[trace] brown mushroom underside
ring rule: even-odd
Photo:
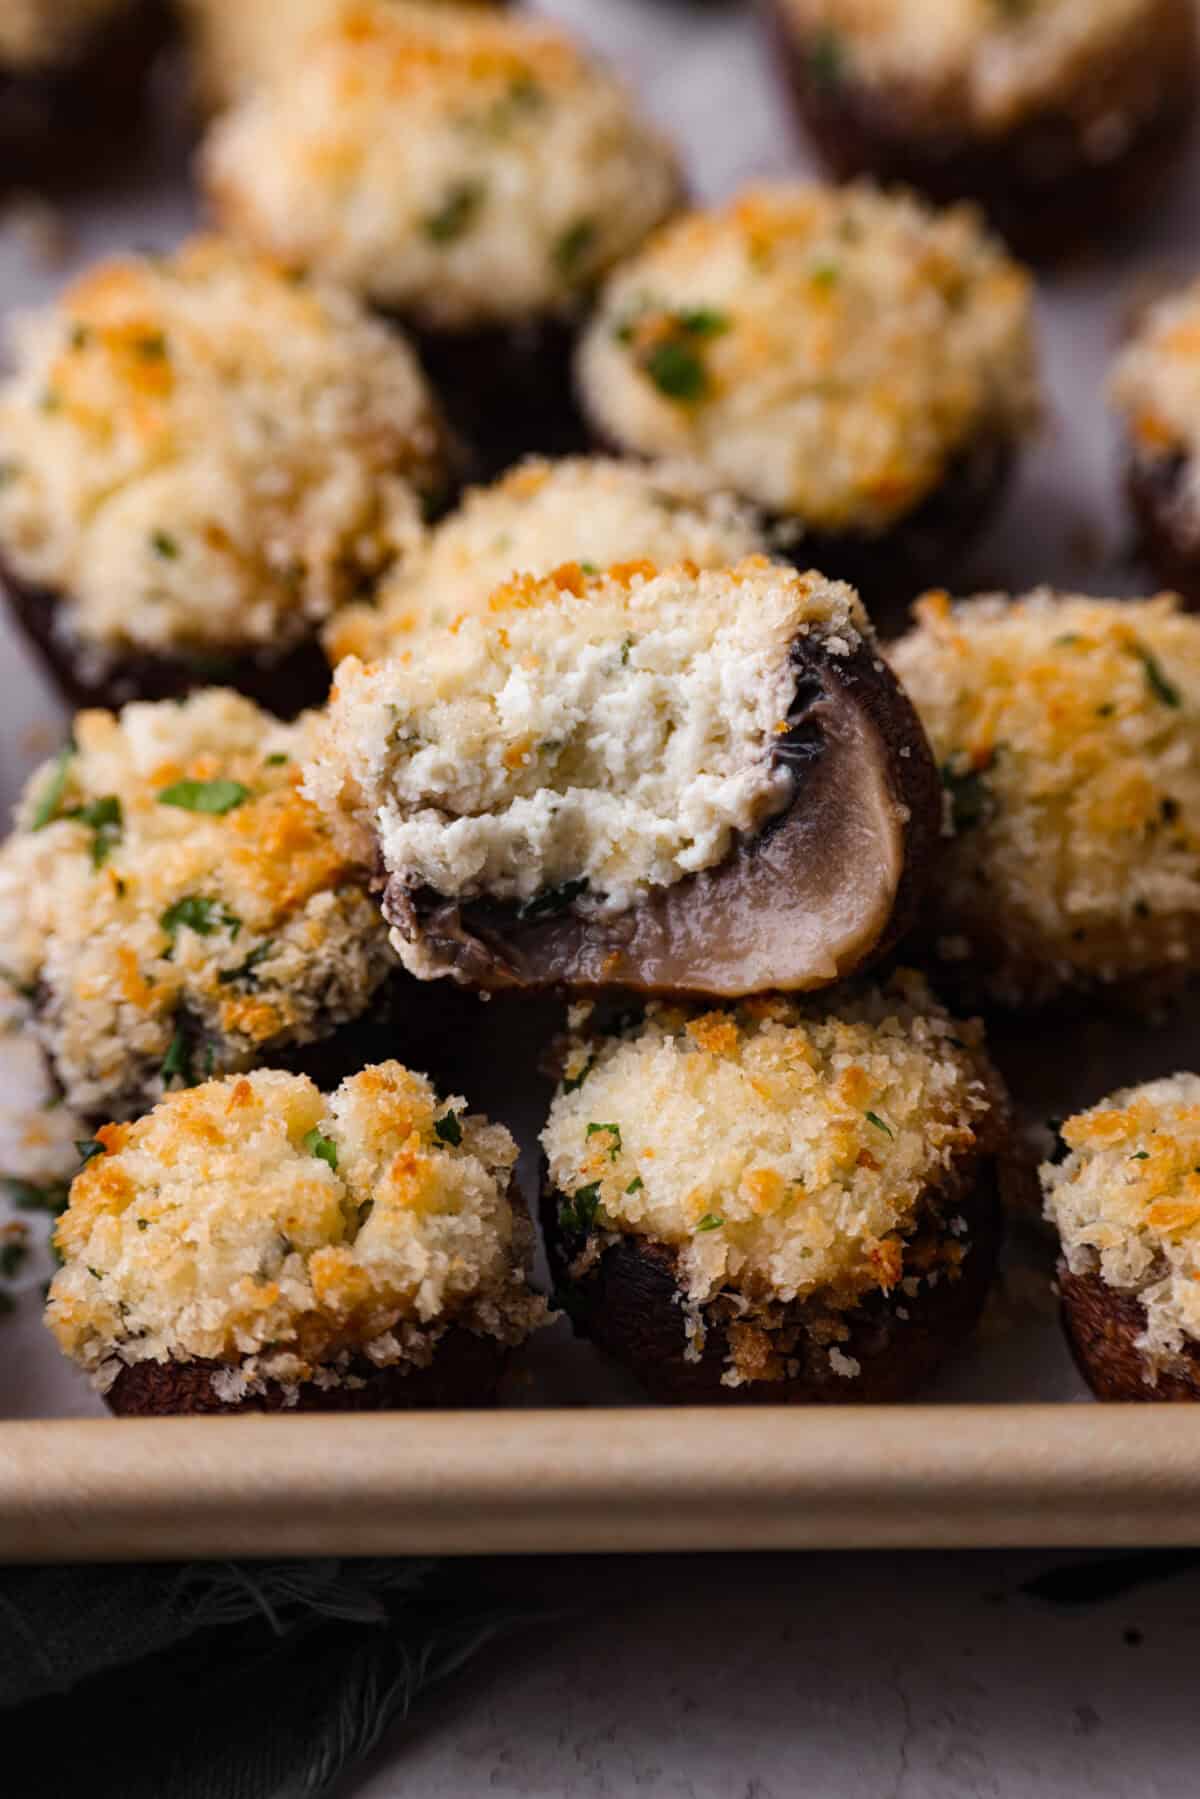
[[[874,650],[865,646],[846,656],[831,655],[817,640],[802,637],[792,649],[798,684],[787,730],[772,752],[794,772],[792,803],[757,835],[741,839],[722,864],[653,892],[645,901],[614,916],[590,917],[572,904],[550,916],[536,916],[537,909],[482,901],[456,902],[393,878],[384,891],[384,911],[390,923],[463,984],[492,991],[514,988],[737,997],[769,990],[810,991],[845,977],[885,954],[912,925],[936,858],[941,822],[941,789],[931,751],[914,709]]]
[[[54,589],[23,579],[0,557],[0,586],[13,616],[67,703],[73,708],[101,707],[116,710],[131,701],[177,699],[209,685],[230,686],[280,718],[292,719],[304,710],[323,705],[328,696],[331,676],[327,658],[316,640],[305,641],[274,655],[183,656],[91,648],[60,629],[68,600]]]
[[[1172,1368],[1155,1373],[1135,1341],[1146,1329],[1146,1314],[1138,1298],[1111,1288],[1098,1272],[1076,1275],[1062,1262],[1057,1269],[1064,1328],[1077,1368],[1097,1398],[1112,1402],[1186,1402],[1200,1400],[1200,1344],[1189,1344]]]
[[[141,144],[139,126],[151,68],[172,34],[171,10],[166,0],[130,0],[124,9],[85,32],[66,62],[38,69],[0,67],[0,192],[27,187],[86,185],[125,161]]]
[[[998,230],[1021,254],[1053,260],[1090,241],[1108,242],[1116,223],[1139,217],[1180,151],[1193,119],[1197,86],[1196,31],[1190,0],[1162,0],[1133,47],[1111,56],[1059,102],[1048,102],[1028,119],[991,136],[972,131],[950,104],[940,111],[935,99],[898,87],[869,87],[855,80],[851,61],[831,68],[822,42],[804,38],[788,16],[785,0],[761,0],[801,119],[831,170],[842,180],[865,175],[918,188],[942,205],[965,199],[981,204]],[[1111,130],[1112,120],[1128,122],[1123,136]]]
[[[929,1224],[906,1244],[905,1274],[920,1266],[941,1270],[933,1287],[923,1278],[916,1296],[876,1291],[843,1310],[815,1300],[774,1307],[759,1320],[719,1297],[702,1308],[706,1332],[699,1360],[688,1360],[675,1251],[643,1236],[623,1235],[581,1276],[570,1271],[583,1242],[564,1233],[558,1221],[558,1196],[548,1192],[543,1199],[543,1222],[551,1263],[576,1329],[637,1378],[652,1398],[663,1402],[756,1404],[877,1403],[905,1399],[921,1388],[976,1325],[994,1275],[1004,1227],[995,1161],[964,1169],[962,1194],[930,1195]],[[754,1332],[753,1346],[771,1360],[768,1374],[734,1388],[721,1384],[738,1332]],[[830,1359],[831,1347],[860,1365],[857,1374],[838,1373]],[[960,1216],[966,1228],[955,1235],[944,1220]],[[960,1248],[965,1252],[960,1266],[945,1260]]]
[[[223,1366],[207,1359],[188,1362],[139,1362],[124,1367],[105,1397],[109,1408],[118,1416],[220,1415],[290,1411],[335,1413],[430,1409],[479,1409],[494,1404],[509,1351],[494,1340],[454,1326],[436,1343],[431,1364],[423,1369],[405,1365],[379,1369],[365,1362],[352,1370],[365,1381],[361,1387],[301,1385],[294,1405],[278,1382],[265,1383],[265,1391],[232,1403],[218,1398],[211,1379]]]
[[[1194,466],[1192,457],[1179,454],[1147,457],[1136,453],[1129,457],[1126,474],[1126,488],[1138,529],[1139,546],[1157,581],[1179,593],[1190,610],[1200,609],[1200,520],[1188,490]]]

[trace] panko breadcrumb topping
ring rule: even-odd
[[[1037,416],[1037,388],[1029,277],[984,230],[969,207],[935,211],[914,198],[871,188],[781,184],[748,189],[724,207],[670,223],[612,277],[581,347],[579,373],[590,419],[610,441],[644,454],[695,456],[730,486],[763,506],[829,532],[881,533],[933,492],[968,450],[983,440],[1009,440],[1027,431]]]
[[[917,608],[918,626],[889,652],[892,664],[917,708],[944,774],[948,828],[955,832],[935,895],[944,954],[969,968],[975,958],[996,996],[1009,1002],[1044,999],[1072,984],[1190,971],[1200,949],[1200,621],[1181,612],[1169,595],[1141,602],[1099,600],[1039,590],[1018,600],[995,596],[952,606],[945,595],[929,595]]]
[[[1095,110],[1098,94],[1107,97],[1107,109],[1094,125],[1097,158],[1105,147],[1102,126],[1107,117],[1108,140],[1120,145],[1130,130],[1119,79],[1125,65],[1136,64],[1167,21],[1179,20],[1181,0],[779,0],[786,14],[811,42],[815,77],[835,89],[846,81],[896,93],[925,112],[935,107],[941,119],[959,117],[973,130],[1000,134],[1046,108]]]
[[[643,1022],[609,1036],[580,1031],[589,1008],[578,1009],[561,1085],[542,1136],[551,1184],[583,1222],[667,1244],[677,1252],[681,1291],[701,1304],[729,1287],[751,1300],[786,1303],[820,1294],[842,1309],[867,1292],[899,1285],[905,1243],[953,1166],[979,1150],[993,1106],[979,1028],[956,1023],[936,1004],[919,977],[905,974],[884,989],[865,989],[831,1006],[777,997],[708,1012],[652,1004]]]
[[[332,620],[324,636],[331,662],[352,654],[366,660],[411,647],[421,634],[447,625],[462,614],[485,614],[492,591],[516,573],[546,574],[571,561],[589,574],[644,557],[664,567],[684,560],[703,568],[726,567],[765,547],[764,527],[749,507],[716,488],[702,470],[684,463],[641,464],[600,457],[579,457],[553,462],[531,457],[490,487],[471,489],[461,506],[430,533],[421,551],[384,584],[376,604],[347,607]]]
[[[588,288],[672,210],[680,188],[676,159],[664,140],[638,119],[621,84],[543,23],[472,8],[365,1],[349,7],[307,44],[301,65],[288,68],[216,124],[203,154],[203,177],[217,217],[232,232],[296,265],[316,268],[376,302],[440,329],[461,329],[575,312]]]
[[[1188,460],[1180,496],[1187,526],[1194,533],[1200,525],[1200,279],[1150,307],[1116,362],[1110,389],[1113,403],[1124,420],[1134,456],[1150,463],[1182,456]]]
[[[395,965],[362,871],[336,844],[319,814],[299,793],[300,762],[310,744],[311,718],[285,727],[233,692],[210,690],[177,703],[133,704],[120,713],[84,712],[75,721],[74,746],[34,774],[19,808],[16,829],[0,851],[0,965],[8,982],[31,996],[33,1021],[69,1105],[85,1115],[115,1116],[140,1109],[168,1086],[263,1062],[272,1051],[314,1040],[362,1013]]]
[[[201,103],[208,111],[227,107],[273,76],[301,64],[311,36],[334,21],[352,5],[361,8],[362,0],[269,0],[268,4],[253,0],[181,0],[192,41],[193,76]]]
[[[130,10],[133,0],[5,0],[0,10],[0,62],[9,68],[32,74],[42,69],[52,69],[74,59],[86,47],[90,38],[111,20]]]
[[[345,819],[364,857],[375,844],[388,874],[411,888],[427,886],[444,896],[514,900],[547,911],[569,899],[605,911],[621,911],[650,890],[722,861],[737,832],[754,833],[792,797],[793,776],[771,753],[796,695],[791,646],[806,633],[819,634],[832,654],[850,655],[870,629],[851,588],[772,565],[760,556],[724,572],[634,564],[589,577],[573,564],[547,578],[519,575],[492,596],[488,618],[470,617],[412,652],[369,667],[349,658],[338,670],[327,730],[306,773],[306,790],[333,820]],[[412,972],[423,973],[422,948],[397,934],[395,944]]]
[[[1184,1349],[1200,1343],[1200,1075],[1180,1074],[1117,1093],[1062,1125],[1060,1133],[1070,1152],[1064,1161],[1041,1168],[1047,1215],[1059,1231],[1066,1263],[1074,1275],[1097,1274],[1115,1291],[1136,1297],[1146,1313],[1146,1328],[1137,1342],[1152,1372],[1168,1370]]]
[[[20,577],[56,591],[67,604],[62,626],[71,636],[112,654],[131,649],[168,654],[256,650],[269,655],[293,645],[405,556],[420,536],[423,505],[445,480],[442,431],[429,390],[407,346],[340,292],[302,283],[214,238],[194,239],[169,258],[125,257],[98,264],[69,286],[54,305],[18,319],[14,331],[15,370],[0,390],[0,555]]]
[[[56,1242],[64,1264],[51,1286],[46,1320],[64,1352],[90,1371],[103,1391],[127,1363],[217,1360],[220,1397],[235,1400],[265,1381],[361,1382],[372,1367],[427,1366],[451,1323],[511,1345],[544,1320],[546,1305],[524,1286],[533,1233],[509,1193],[518,1150],[508,1131],[468,1112],[462,1098],[439,1099],[428,1080],[390,1061],[350,1077],[328,1098],[306,1077],[270,1070],[216,1080],[167,1098],[137,1122],[103,1127],[56,1229]]]

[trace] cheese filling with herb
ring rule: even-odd
[[[70,1107],[88,1116],[117,1116],[140,1110],[165,1089],[263,1062],[275,1050],[316,1040],[363,1013],[395,964],[362,870],[338,847],[320,816],[299,792],[300,763],[311,743],[311,717],[285,727],[233,692],[209,689],[183,703],[133,704],[118,715],[86,711],[75,719],[74,745],[32,777],[17,812],[16,829],[0,850],[0,963],[6,982],[31,997],[33,1025]]]
[[[1040,590],[1017,600],[994,596],[952,606],[945,595],[930,595],[917,607],[918,626],[888,653],[920,715],[944,775],[948,829],[955,833],[935,896],[945,955],[965,963],[983,953],[1001,998],[1042,997],[1077,980],[1112,980],[1194,967],[1200,950],[1200,624],[1167,596],[1141,602],[1098,600]]]
[[[648,891],[723,861],[738,833],[754,833],[791,799],[794,777],[770,753],[794,700],[797,678],[790,648],[803,634],[819,633],[831,654],[850,654],[870,630],[853,589],[754,559],[731,571],[657,570],[647,564],[588,578],[574,565],[544,579],[520,575],[493,596],[489,619],[469,618],[411,655],[367,667],[350,658],[338,670],[327,733],[307,771],[306,792],[333,817],[344,816],[360,834],[363,855],[374,842],[389,876],[448,897],[488,897],[551,908],[558,898],[602,911],[623,911]],[[419,974],[421,949],[396,937],[401,957]]]
[[[644,464],[594,457],[551,462],[535,458],[520,465],[490,487],[471,490],[460,507],[430,533],[422,549],[384,584],[376,605],[347,607],[333,619],[324,638],[332,662],[352,653],[365,660],[416,647],[417,639],[466,615],[486,616],[493,591],[516,573],[547,574],[570,561],[595,574],[617,563],[647,558],[662,566],[687,561],[701,568],[724,568],[765,547],[765,530],[750,507],[714,487],[703,471],[685,463]]]
[[[809,44],[810,77],[833,92],[848,84],[879,88],[959,116],[977,130],[994,133],[1014,128],[1032,114],[1057,105],[1097,114],[1093,124],[1097,160],[1126,143],[1130,124],[1120,77],[1131,64],[1136,69],[1153,50],[1164,20],[1178,20],[1187,2],[1179,0],[779,0],[786,16]]]
[[[237,1400],[267,1381],[360,1385],[372,1368],[428,1364],[451,1323],[511,1345],[544,1320],[546,1306],[524,1285],[533,1232],[509,1196],[518,1148],[507,1130],[469,1112],[462,1098],[440,1099],[426,1079],[390,1061],[355,1074],[327,1097],[307,1078],[269,1069],[219,1080],[168,1097],[137,1122],[105,1126],[92,1145],[55,1234],[63,1264],[50,1289],[46,1321],[64,1352],[90,1371],[103,1391],[126,1364],[213,1360],[225,1365],[212,1376],[221,1398]]]
[[[17,319],[13,334],[15,369],[0,389],[0,554],[18,576],[62,596],[66,634],[105,651],[178,654],[257,650],[269,655],[296,643],[405,556],[420,537],[424,500],[445,481],[441,430],[429,391],[409,349],[344,294],[291,281],[281,271],[212,238],[193,240],[168,259],[126,257],[97,265],[68,287],[55,305]]]
[[[108,23],[130,10],[134,0],[5,0],[0,10],[0,63],[12,70],[33,73],[71,62]]]
[[[721,209],[694,214],[666,227],[612,277],[582,343],[578,368],[585,409],[605,439],[642,455],[695,456],[719,479],[758,504],[824,531],[879,534],[917,507],[976,444],[1018,438],[1036,421],[1038,399],[1029,277],[981,227],[969,207],[935,212],[911,196],[884,194],[863,183],[847,188],[782,184],[749,189]]]
[[[1185,458],[1184,478],[1178,491],[1184,526],[1193,534],[1200,532],[1200,283],[1199,279],[1151,307],[1116,362],[1110,387],[1112,402],[1124,422],[1135,457],[1148,463]]]
[[[790,1302],[819,1294],[846,1308],[864,1293],[900,1284],[904,1241],[921,1219],[929,1195],[974,1148],[994,1104],[984,1078],[979,1027],[959,1025],[938,1007],[918,977],[904,974],[884,990],[866,989],[833,1008],[776,997],[708,1012],[655,1005],[627,1032],[596,1037],[583,1030],[590,1008],[577,1008],[561,1084],[542,1135],[551,1186],[562,1198],[572,1227],[631,1234],[668,1245],[677,1252],[680,1289],[689,1300],[703,1303],[729,1287],[755,1301]]]
[[[1138,1300],[1146,1313],[1146,1327],[1137,1343],[1152,1369],[1169,1369],[1173,1361],[1200,1341],[1200,1076],[1180,1074],[1116,1093],[1063,1125],[1060,1133],[1070,1152],[1064,1161],[1041,1168],[1048,1217],[1058,1230],[1069,1269],[1078,1276],[1098,1273],[1108,1287]]]
[[[467,329],[577,311],[587,287],[638,245],[675,205],[681,183],[673,152],[633,111],[624,88],[559,33],[539,23],[465,7],[405,5],[371,0],[350,8],[307,45],[302,63],[249,97],[214,127],[203,154],[203,178],[218,219],[233,233],[293,264],[319,270],[373,301],[439,329]]]

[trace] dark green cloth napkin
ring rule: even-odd
[[[515,1618],[486,1608],[468,1564],[331,1560],[314,1562],[0,1569],[0,1789],[8,1799],[62,1799],[77,1792],[101,1799],[291,1799],[324,1792],[366,1754],[421,1692],[448,1675]]]

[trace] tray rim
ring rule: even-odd
[[[23,1421],[0,1425],[0,1559],[13,1562],[143,1561],[225,1557],[536,1554],[812,1549],[1200,1546],[1200,1409],[1052,1403],[945,1406],[713,1409],[591,1409],[374,1415],[370,1417]]]

